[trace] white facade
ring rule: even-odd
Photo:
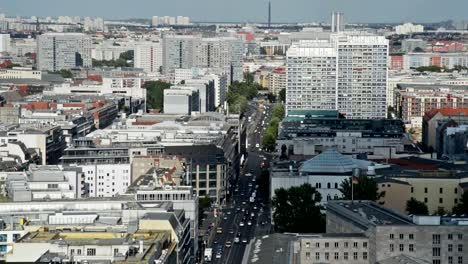
[[[424,26],[420,25],[415,25],[411,23],[404,23],[406,24],[396,26],[395,29],[396,33],[402,35],[404,35],[414,33],[424,32]]]
[[[286,110],[304,110],[323,109],[337,110],[346,115],[347,118],[386,118],[387,73],[388,41],[383,36],[340,34],[332,34],[328,40],[317,40],[301,41],[292,45],[287,54],[287,77]]]
[[[10,34],[0,34],[0,53],[3,52],[9,52],[11,51],[10,46],[11,43]]]
[[[92,66],[91,53],[91,37],[81,33],[46,33],[37,37],[37,52],[38,68],[39,70],[48,71],[58,71],[64,69],[69,69],[77,67],[82,67],[87,68]]]
[[[42,76],[42,72],[40,71],[33,70],[29,68],[15,68],[11,69],[0,69],[0,79],[34,79],[41,80]]]
[[[158,42],[148,42],[146,43],[138,43],[135,48],[134,57],[134,67],[143,69],[146,72],[150,73],[159,72],[161,69],[163,61],[162,43]]]
[[[131,184],[131,164],[90,164],[88,165],[78,165],[76,166],[82,168],[83,174],[84,172],[85,182],[88,186],[89,192],[89,197],[113,197],[119,194],[124,194],[127,190],[127,189]]]

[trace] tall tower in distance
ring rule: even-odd
[[[333,12],[332,15],[331,28],[331,32],[339,32],[344,31],[345,28],[344,23],[344,14],[340,12]]]
[[[268,28],[271,28],[271,1],[269,1],[268,6]]]

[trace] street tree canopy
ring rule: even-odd
[[[149,109],[158,109],[162,111],[163,111],[164,98],[164,90],[170,88],[170,84],[165,82],[159,81],[149,81],[144,84],[144,86],[147,90],[147,104]]]
[[[273,218],[277,231],[282,232],[305,233],[319,233],[325,231],[325,220],[324,216],[321,212],[322,207],[320,206],[321,196],[319,192],[309,184],[307,183],[300,186],[287,189],[282,188],[275,190],[275,194],[272,200],[273,212]]]
[[[416,198],[412,198],[406,202],[406,212],[407,210],[408,214],[419,215],[427,215],[428,213],[428,208],[426,204],[415,199]]]
[[[378,188],[377,184],[374,179],[366,176],[360,176],[358,179],[358,183],[355,183],[352,189],[351,183],[352,184],[350,179],[346,179],[341,183],[340,190],[343,195],[345,200],[352,200],[352,191],[353,193],[353,200],[367,200],[376,201],[385,196],[385,192],[378,192]]]

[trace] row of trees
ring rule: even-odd
[[[147,90],[147,107],[150,109],[156,109],[161,111],[162,112],[163,110],[164,100],[164,90],[170,88],[170,83],[168,83],[161,81],[149,81],[144,84],[144,86]]]
[[[285,111],[283,106],[281,105],[276,105],[273,109],[272,118],[268,127],[262,140],[262,144],[266,150],[270,151],[274,151],[276,146],[276,139],[277,139],[279,123],[281,122],[285,115]]]
[[[408,214],[421,215],[425,215],[429,214],[429,211],[427,205],[423,202],[419,201],[414,198],[412,198],[406,202],[406,210]],[[468,215],[468,192],[464,192],[461,201],[455,206],[453,208],[451,213],[454,214],[461,215],[463,214]],[[442,209],[438,210],[440,211],[435,212],[436,214],[441,215],[447,214],[448,212]]]
[[[246,74],[244,82],[234,82],[230,85],[229,90],[227,96],[227,100],[229,107],[230,113],[242,113],[246,111],[248,106],[248,101],[254,98],[258,94],[258,90],[261,89],[260,85],[253,82],[253,76],[250,74]]]

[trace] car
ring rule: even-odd
[[[249,183],[248,186],[251,187],[252,187],[252,183]]]
[[[243,192],[239,195],[244,196],[244,193]]]
[[[255,215],[255,213],[253,211],[251,214],[251,217],[254,217]]]
[[[230,229],[229,232],[229,234],[234,234],[234,230],[232,229]]]
[[[241,232],[237,232],[237,235],[235,236],[240,237],[241,236]]]
[[[220,259],[222,257],[222,253],[218,252],[217,252],[215,257],[218,259]]]
[[[239,237],[235,237],[234,239],[234,243],[238,244],[240,242],[240,238]]]
[[[242,243],[247,243],[248,242],[246,238],[243,238],[242,241]]]
[[[255,145],[257,149],[258,147],[259,149],[260,145],[258,143]]]
[[[239,226],[241,227],[245,226],[244,222],[240,222]]]
[[[245,176],[247,177],[251,177],[253,175],[250,173],[246,173]]]
[[[240,211],[241,209],[242,208],[238,207],[237,206],[236,211]]]
[[[225,216],[224,215],[223,220],[227,220],[228,218],[229,217]]]
[[[256,210],[258,209],[257,206],[254,206],[253,209]]]
[[[253,224],[251,223],[253,222],[249,221],[246,223],[250,226]]]
[[[231,211],[227,211],[227,215],[231,215]]]
[[[220,234],[223,233],[223,228],[219,227],[216,229],[216,233]]]
[[[242,207],[241,212],[245,212],[245,208],[243,208]]]
[[[230,248],[232,246],[232,242],[231,241],[227,241],[225,244],[226,248]]]
[[[213,244],[217,245],[215,244],[218,244],[218,240],[214,240],[213,243]]]
[[[253,177],[252,182],[256,182],[256,179],[254,178]]]
[[[246,205],[246,202],[244,201],[241,203],[244,205]]]

